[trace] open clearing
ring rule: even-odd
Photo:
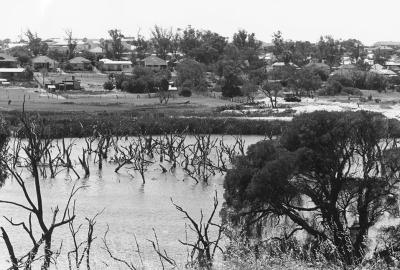
[[[0,111],[6,111],[21,110],[25,95],[25,109],[28,111],[52,111],[56,112],[75,111],[96,112],[107,111],[111,112],[129,110],[143,110],[153,108],[178,111],[182,110],[186,113],[191,112],[195,114],[209,112],[220,106],[235,104],[227,100],[218,99],[204,96],[193,96],[189,98],[176,96],[171,97],[167,105],[161,105],[158,98],[153,95],[150,99],[147,94],[131,94],[118,91],[99,91],[95,92],[83,91],[69,91],[60,95],[54,94],[50,94],[40,89],[11,88],[13,87],[3,88],[0,87]]]

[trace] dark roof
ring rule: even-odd
[[[165,66],[167,65],[166,61],[162,59],[152,55],[152,56],[147,57],[142,60],[144,62],[145,66]]]
[[[32,63],[56,63],[58,62],[54,60],[47,56],[38,56],[33,59],[32,58]]]
[[[89,63],[91,63],[91,61],[83,57],[76,57],[74,58],[70,60],[69,59],[69,63],[74,64]]]
[[[17,62],[17,59],[14,57],[10,55],[4,53],[0,53],[0,61],[9,62]]]

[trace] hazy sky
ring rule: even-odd
[[[7,38],[15,39],[28,28],[43,38],[64,36],[65,29],[72,29],[74,37],[87,38],[107,37],[107,30],[113,28],[121,29],[124,34],[136,36],[137,31],[141,28],[141,33],[148,37],[150,33],[150,28],[156,24],[166,27],[183,28],[190,24],[195,28],[212,30],[230,38],[234,32],[241,28],[255,33],[258,39],[269,42],[274,31],[281,30],[286,38],[296,40],[304,40],[317,41],[320,35],[330,34],[336,38],[356,38],[367,44],[371,44],[376,41],[400,41],[400,31],[399,0],[279,0],[201,0],[196,1],[186,0],[33,0],[8,0],[0,2],[0,39]]]

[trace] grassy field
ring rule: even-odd
[[[123,93],[118,91],[98,91],[94,92],[88,91],[70,91],[62,93],[50,94],[39,89],[11,88],[13,87],[3,88],[0,87],[0,111],[9,111],[22,110],[23,101],[25,96],[25,110],[30,111],[36,111],[71,112],[95,112],[136,111],[148,111],[161,110],[168,114],[194,115],[211,113],[219,106],[235,104],[227,100],[202,96],[193,96],[189,98],[181,97],[177,96],[170,98],[168,104],[160,104],[158,98],[153,95],[150,99],[147,94],[136,95],[136,94]]]

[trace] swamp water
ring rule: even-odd
[[[76,228],[80,224],[84,224],[78,235],[79,239],[84,240],[87,233],[85,217],[91,218],[104,209],[103,213],[97,217],[94,232],[95,238],[91,251],[92,269],[126,269],[125,265],[115,263],[104,249],[102,238],[108,226],[109,230],[107,238],[109,247],[117,257],[131,262],[138,267],[142,266],[136,252],[135,235],[138,242],[144,263],[147,269],[162,269],[158,257],[153,250],[152,245],[147,239],[154,240],[153,227],[157,234],[161,250],[166,250],[169,256],[177,261],[181,267],[187,260],[187,248],[178,242],[178,239],[185,241],[185,225],[188,221],[184,219],[183,214],[177,211],[171,202],[171,198],[192,216],[199,220],[201,208],[206,219],[213,208],[213,198],[217,190],[219,203],[218,211],[223,203],[223,182],[224,176],[218,173],[208,180],[208,184],[196,182],[185,174],[179,165],[174,173],[168,172],[163,174],[158,161],[149,167],[146,173],[146,183],[142,185],[142,180],[139,174],[124,167],[117,173],[113,172],[117,165],[113,163],[103,162],[103,168],[100,172],[93,162],[94,154],[92,154],[90,164],[90,177],[78,179],[72,172],[63,171],[53,179],[43,179],[42,184],[42,196],[49,224],[52,216],[52,210],[58,205],[61,213],[74,184],[88,186],[78,191],[76,198]],[[62,242],[61,255],[51,269],[68,269],[67,253],[72,249],[72,239],[67,225],[55,229],[52,248],[57,250]],[[23,255],[31,246],[30,239],[21,227],[13,227],[2,217],[0,223],[7,231],[17,256]],[[20,188],[14,179],[9,178],[0,190],[0,199],[27,204]],[[14,222],[28,221],[28,212],[20,208],[5,204],[0,204],[0,216],[12,217]],[[72,162],[76,164],[75,168],[82,178],[84,174],[76,156],[81,154],[82,148],[86,146],[84,139],[66,139],[66,143],[73,142]],[[10,266],[8,254],[4,241],[0,238],[0,270]],[[246,147],[265,138],[261,136],[243,136]],[[232,144],[236,141],[234,137],[224,136],[224,144]],[[27,180],[27,187],[29,191],[33,192],[33,181]],[[193,137],[187,135],[185,143],[194,143]],[[188,230],[189,243],[195,235]],[[220,220],[218,212],[214,219],[217,224]],[[26,179],[31,178],[27,172],[22,172]],[[169,169],[170,165],[164,161],[162,165]],[[212,136],[212,139],[221,139],[222,136]],[[164,263],[168,270],[168,264]]]

